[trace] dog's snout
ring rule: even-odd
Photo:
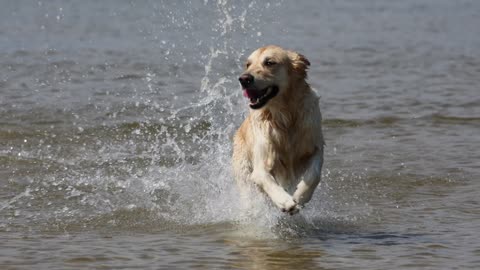
[[[253,82],[254,81],[254,77],[250,74],[244,74],[240,76],[239,79],[241,85],[246,88],[246,87],[250,86]]]

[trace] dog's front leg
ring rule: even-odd
[[[279,208],[284,212],[288,212],[292,214],[298,211],[297,207],[297,203],[293,200],[292,196],[287,193],[276,181],[272,175],[263,169],[257,168],[252,172],[251,176],[251,180],[269,196],[275,205]]]
[[[297,184],[296,190],[293,195],[293,199],[301,206],[310,201],[311,198],[315,190],[321,179],[321,171],[323,163],[323,147],[319,148],[317,147],[314,154],[311,158],[309,164],[298,185]]]

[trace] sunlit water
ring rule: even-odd
[[[73,269],[77,268],[204,269],[240,268],[245,269],[478,269],[480,265],[480,183],[480,3],[476,1],[280,1],[210,1],[74,1],[4,1],[0,10],[0,268]],[[237,194],[230,167],[231,137],[248,111],[236,78],[248,53],[264,44],[276,44],[305,53],[312,64],[308,80],[320,95],[327,143],[323,179],[311,203],[297,216],[286,216],[258,194],[243,202]]]

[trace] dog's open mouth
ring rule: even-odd
[[[278,86],[270,86],[263,89],[249,88],[242,90],[244,91],[243,93],[245,97],[249,98],[250,102],[249,106],[253,109],[258,109],[262,107],[271,99],[277,95],[279,90]]]

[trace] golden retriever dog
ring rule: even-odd
[[[284,212],[295,214],[310,200],[321,178],[324,142],[321,124],[322,119],[317,96],[306,81],[308,68],[311,63],[301,54],[275,46],[265,46],[254,51],[248,58],[244,70],[239,79],[245,97],[249,99],[250,113],[234,135],[233,165],[236,181],[241,191],[245,191],[249,184],[254,184],[270,198],[274,204]]]

